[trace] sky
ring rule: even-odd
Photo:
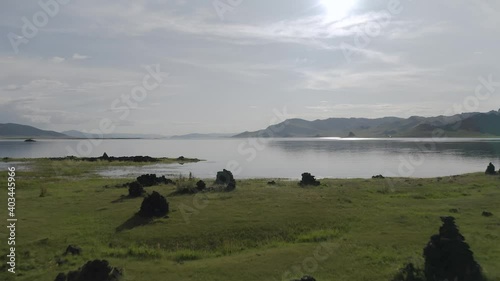
[[[438,1],[392,0],[138,0],[83,1],[71,0],[7,0],[0,3],[0,123],[19,123],[57,131],[71,130],[94,131],[104,129],[116,133],[150,133],[166,135],[193,133],[236,133],[261,129],[290,117],[311,120],[335,117],[431,116],[456,114],[461,112],[498,110],[500,106],[500,88],[487,98],[478,99],[474,92],[481,83],[479,77],[500,82],[500,0],[442,0]]]

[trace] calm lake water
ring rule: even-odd
[[[310,172],[317,177],[354,178],[368,178],[379,173],[388,176],[431,177],[452,175],[464,173],[484,171],[488,163],[492,162],[500,169],[500,139],[483,139],[471,138],[431,140],[427,139],[361,139],[316,138],[312,139],[275,139],[271,140],[247,139],[183,140],[93,140],[98,143],[89,145],[89,140],[42,140],[32,143],[26,143],[20,140],[0,140],[0,158],[7,157],[18,158],[61,157],[70,155],[89,156],[100,156],[105,152],[111,156],[124,156],[145,155],[157,157],[176,157],[181,156],[198,158],[208,160],[203,162],[181,165],[152,165],[141,168],[134,167],[100,171],[102,175],[123,177],[150,172],[169,175],[193,173],[197,177],[214,177],[216,171],[226,168],[232,171],[237,178],[299,178],[302,172]],[[7,166],[0,162],[0,170]]]

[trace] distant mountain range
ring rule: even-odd
[[[59,132],[43,130],[30,126],[11,123],[6,124],[0,124],[0,138],[45,138],[88,139],[86,138],[94,139],[98,139],[102,138],[107,139],[210,139],[228,137],[232,136],[234,134],[194,134],[178,135],[169,137],[157,134],[126,134],[122,133],[106,134],[101,135],[82,132],[74,130],[64,131],[60,133]]]
[[[443,131],[445,136],[452,137],[487,137],[500,136],[500,110],[484,113],[466,113],[449,116],[425,117],[414,116],[409,118],[387,117],[374,119],[362,118],[333,118],[322,120],[309,121],[301,119],[290,119],[262,130],[251,132],[244,132],[236,135],[228,134],[197,134],[197,133],[167,137],[162,135],[154,134],[107,134],[103,135],[91,134],[73,130],[61,132],[42,130],[31,126],[9,123],[0,125],[0,138],[97,138],[120,139],[208,139],[232,137],[237,138],[260,137],[368,137],[376,138],[381,137],[432,137],[435,130],[439,129]]]
[[[69,137],[64,134],[53,131],[40,130],[40,129],[31,126],[15,124],[11,123],[3,124],[0,123],[0,137],[13,138],[62,138]]]
[[[232,136],[235,134],[223,134],[219,133],[205,134],[194,133],[192,134],[191,134],[171,136],[170,139],[210,139],[223,138],[227,138]]]
[[[69,130],[71,131],[63,131],[62,133],[72,138],[92,138],[96,139],[100,138],[113,139],[157,139],[166,138],[165,136],[156,134],[122,134],[118,133],[112,134],[94,134],[82,132],[74,130]]]
[[[439,129],[444,131],[444,135],[450,137],[483,137],[500,136],[500,110],[486,113],[465,113],[452,116],[424,117],[413,116],[409,118],[387,117],[374,119],[360,118],[333,118],[322,120],[309,121],[301,119],[290,119],[278,124],[270,126],[262,130],[251,132],[245,132],[232,137],[238,138],[259,137],[375,137],[432,137],[435,130]]]

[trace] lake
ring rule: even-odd
[[[122,177],[150,173],[173,175],[192,173],[201,178],[214,177],[216,172],[225,168],[231,170],[237,178],[299,178],[303,172],[309,172],[319,178],[327,177],[340,178],[369,178],[374,175],[414,177],[434,177],[484,171],[488,163],[492,162],[500,169],[500,138],[474,138],[420,139],[409,138],[371,139],[308,138],[295,139],[223,139],[199,140],[95,140],[93,144],[88,140],[39,140],[33,143],[28,143],[21,140],[0,140],[0,157],[25,158],[76,156],[100,156],[105,152],[111,156],[123,156],[146,155],[156,157],[193,157],[207,160],[199,163],[164,165],[151,165],[141,168],[133,167],[99,171],[104,176]],[[5,169],[5,163],[0,163],[0,169]]]

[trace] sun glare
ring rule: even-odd
[[[320,3],[324,8],[325,10],[325,16],[327,20],[331,21],[340,20],[348,16],[351,9],[355,6],[356,0],[321,0]]]

